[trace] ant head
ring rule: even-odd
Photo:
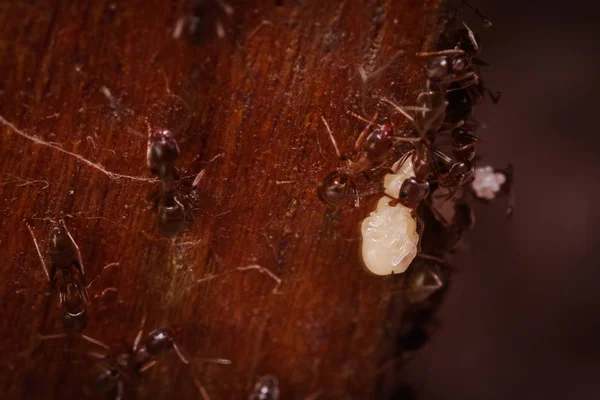
[[[392,141],[395,130],[394,124],[385,124],[376,128],[367,138],[363,146],[371,163],[377,163],[386,155],[392,146]]]
[[[180,154],[179,148],[171,131],[167,130],[162,130],[160,131],[156,131],[151,134],[149,142],[148,161],[149,164],[158,166],[172,164],[177,160]]]
[[[404,206],[411,209],[416,209],[422,201],[429,195],[430,189],[428,182],[419,180],[415,177],[411,177],[403,181],[400,189],[399,196],[399,202]]]
[[[469,162],[458,162],[453,164],[448,173],[443,175],[440,180],[440,186],[448,188],[457,188],[470,178],[474,170],[473,165]]]
[[[434,81],[440,81],[449,74],[449,68],[448,61],[446,57],[435,57],[427,62],[424,67],[427,79]]]
[[[463,74],[467,72],[471,65],[470,57],[469,56],[465,54],[466,55],[461,55],[455,56],[452,60],[451,69],[453,73],[458,74]]]
[[[350,179],[347,174],[336,171],[334,171],[325,178],[318,190],[318,196],[323,202],[330,205],[334,205],[338,203],[346,197],[350,183]]]
[[[145,343],[145,346],[149,355],[155,357],[165,353],[170,350],[173,346],[173,336],[171,331],[166,329],[157,329],[149,334]]]

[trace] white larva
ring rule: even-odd
[[[379,201],[376,208],[361,224],[362,244],[362,256],[367,269],[377,275],[384,275],[404,273],[417,254],[417,248],[419,240],[415,219],[411,215],[411,210],[399,204],[395,206],[388,205],[391,199],[384,195]],[[397,199],[403,180],[415,175],[410,157],[395,174],[387,174],[384,179],[385,193]]]

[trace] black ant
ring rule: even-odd
[[[181,362],[186,365],[196,362],[223,364],[231,364],[230,360],[218,358],[212,359],[189,360],[174,339],[173,333],[167,329],[158,329],[151,332],[142,341],[143,329],[146,320],[145,316],[142,320],[142,325],[136,336],[131,350],[115,355],[110,354],[110,350],[107,354],[89,353],[92,357],[99,359],[96,367],[101,371],[92,377],[85,389],[88,394],[105,395],[116,395],[116,400],[123,400],[125,393],[126,383],[139,383],[143,373],[154,366],[161,357],[174,350]],[[106,345],[99,343],[103,348],[110,349]]]
[[[434,321],[434,315],[441,303],[441,297],[446,287],[446,279],[439,265],[432,260],[424,260],[423,262],[413,263],[406,272],[403,289],[408,305],[403,315],[400,334],[397,342],[399,354],[403,359],[420,349],[429,341],[430,329]]]
[[[379,114],[374,115],[373,119],[369,120],[351,112],[350,115],[368,124],[359,135],[351,153],[341,154],[329,125],[325,119],[321,117],[334,147],[337,156],[344,164],[326,176],[318,190],[318,196],[325,204],[334,205],[347,198],[349,189],[355,191],[357,203],[358,197],[354,180],[357,176],[362,175],[379,167],[387,160],[395,144],[406,142],[415,142],[419,139],[403,137],[392,123],[380,124],[373,124]],[[403,107],[402,110],[420,110],[420,107]],[[376,125],[374,129],[370,130],[372,125]]]
[[[89,303],[88,288],[95,282],[105,269],[116,264],[110,264],[104,267],[98,276],[86,285],[85,274],[81,259],[81,255],[77,245],[63,222],[61,226],[55,226],[51,231],[49,238],[49,253],[51,261],[51,268],[49,272],[47,268],[32,230],[28,223],[27,226],[33,239],[45,273],[50,283],[51,289],[57,291],[60,305],[63,312],[63,325],[65,330],[71,332],[80,332],[87,326],[88,318],[87,307]]]
[[[225,27],[220,17],[218,9],[221,9],[228,17],[234,14],[234,9],[223,0],[193,0],[191,4],[191,12],[178,20],[173,33],[173,38],[177,39],[184,34],[187,40],[192,44],[198,44],[212,34],[208,31],[213,28],[220,40],[226,36]]]
[[[279,387],[278,380],[272,375],[267,375],[260,378],[256,384],[251,394],[248,398],[248,400],[279,400]]]
[[[147,164],[151,173],[159,178],[161,182],[161,195],[158,206],[158,226],[159,230],[168,236],[174,236],[181,232],[185,226],[185,214],[183,205],[175,198],[175,183],[179,178],[178,170],[175,167],[175,163],[180,155],[180,150],[172,132],[168,130],[158,130],[160,131],[149,132],[149,136],[147,150]]]
[[[399,106],[387,98],[381,100],[392,106],[409,120],[415,127],[419,134],[419,138],[413,138],[414,149],[407,152],[403,156],[398,162],[398,168],[401,168],[404,163],[411,157],[415,176],[405,179],[401,186],[397,200],[401,204],[406,207],[415,210],[423,200],[427,198],[430,192],[430,182],[436,174],[436,164],[435,157],[440,158],[449,163],[449,158],[439,150],[435,149],[432,142],[435,138],[429,135],[430,131],[425,131],[423,127],[431,126],[430,122],[426,122],[423,115],[421,117],[422,124],[417,123],[418,119],[410,116]],[[442,104],[438,104],[437,108],[426,115],[432,120],[438,120],[440,115],[443,115],[446,107],[446,101]],[[440,180],[445,179],[442,176]]]

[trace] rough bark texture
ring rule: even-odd
[[[146,312],[146,332],[159,327],[174,327],[178,343],[193,357],[225,357],[234,362],[228,366],[184,366],[173,355],[165,356],[133,390],[142,398],[200,398],[192,377],[202,381],[212,399],[244,399],[259,376],[270,372],[279,378],[283,399],[350,399],[383,396],[389,386],[396,315],[390,311],[394,278],[373,277],[360,262],[358,222],[373,208],[371,200],[333,212],[318,201],[314,187],[339,163],[320,118],[328,120],[342,150],[349,150],[364,124],[345,114],[348,109],[373,115],[357,68],[362,65],[369,74],[387,63],[400,50],[411,52],[426,48],[437,31],[439,1],[234,1],[232,17],[208,2],[205,36],[172,38],[178,19],[191,12],[190,5],[178,1],[76,2],[49,0],[36,2],[10,1],[0,5],[0,272],[1,398],[81,399],[86,377],[92,372],[94,361],[85,354],[100,349],[77,338],[46,340],[29,355],[38,335],[63,332],[55,296],[47,296],[48,284],[26,224],[30,224],[47,263],[47,233],[62,218],[79,246],[89,281],[106,265],[114,263],[91,288],[90,322],[84,333],[119,351],[130,347]],[[173,241],[159,236],[149,194],[159,186],[146,171],[146,125],[174,130],[182,152],[178,195],[191,216],[185,232]],[[403,57],[367,84],[367,93],[378,92],[409,104],[415,96],[405,85],[421,81],[417,60]],[[227,35],[221,40],[214,33],[214,16],[222,20]]]

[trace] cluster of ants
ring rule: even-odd
[[[352,152],[344,155],[340,154],[328,124],[323,120],[342,165],[325,177],[317,192],[320,199],[329,207],[334,207],[349,199],[360,198],[355,181],[362,176],[369,180],[382,171],[396,173],[408,161],[412,162],[414,175],[404,180],[396,196],[390,199],[390,206],[401,205],[408,208],[420,226],[419,254],[400,279],[406,302],[400,322],[400,331],[394,356],[401,361],[406,360],[429,341],[430,331],[434,324],[435,316],[447,287],[451,270],[444,257],[446,253],[454,251],[463,233],[473,227],[474,221],[469,201],[475,200],[485,202],[495,196],[481,194],[473,184],[476,178],[476,149],[481,141],[475,134],[480,125],[472,116],[475,107],[483,102],[487,94],[493,103],[499,102],[500,94],[487,89],[481,77],[481,67],[489,65],[479,58],[480,46],[477,31],[491,26],[490,21],[474,8],[463,1],[464,6],[471,8],[485,23],[480,27],[472,30],[460,17],[461,26],[442,36],[440,45],[443,50],[415,54],[421,60],[426,81],[424,87],[417,97],[415,107],[402,107],[386,97],[379,97],[380,102],[389,106],[409,122],[414,128],[409,135],[398,129],[393,123],[375,124],[377,114],[370,120],[354,113],[350,114],[368,124],[359,135]],[[428,249],[437,255],[420,253],[424,230],[424,219],[442,227],[436,231],[437,243]],[[509,195],[512,182],[512,168],[496,171],[488,167],[481,170],[490,173],[502,171],[501,187],[491,189]],[[443,202],[452,201],[453,216],[448,220],[438,209],[435,204],[440,198]],[[414,398],[411,386],[400,386],[396,392],[397,398]],[[442,151],[442,138],[451,137],[451,156]],[[512,202],[507,209],[507,216],[512,215]],[[390,172],[388,165],[396,161]]]
[[[97,359],[96,367],[97,371],[91,378],[85,388],[86,393],[94,395],[105,395],[119,400],[124,398],[126,384],[131,385],[139,382],[144,372],[151,368],[165,355],[173,350],[183,364],[201,363],[231,364],[230,360],[218,358],[207,358],[191,360],[177,343],[171,330],[167,329],[156,329],[143,338],[145,321],[144,317],[131,349],[117,354],[112,353],[109,346],[82,333],[88,323],[88,306],[90,302],[88,290],[98,277],[87,283],[79,249],[63,221],[61,226],[55,226],[50,233],[48,250],[51,266],[48,271],[36,240],[34,240],[45,273],[50,283],[51,289],[57,293],[63,321],[64,334],[41,336],[40,340],[63,338],[71,336],[77,336],[105,350],[104,354],[88,351],[87,355]],[[249,398],[251,400],[277,400],[279,396],[279,388],[277,378],[268,374],[259,380]],[[205,399],[210,398],[198,380],[193,379]],[[28,226],[33,237],[33,230]]]
[[[476,148],[481,142],[474,134],[480,124],[470,120],[475,106],[482,103],[487,93],[495,104],[501,95],[492,93],[484,84],[478,67],[488,65],[478,58],[480,48],[475,31],[463,23],[464,27],[443,38],[444,42],[453,43],[453,48],[439,51],[418,53],[417,57],[427,60],[423,67],[426,78],[425,88],[418,94],[415,107],[402,107],[382,96],[381,101],[389,105],[413,125],[416,134],[408,137],[392,123],[374,124],[377,114],[371,121],[354,113],[350,114],[368,123],[357,139],[352,153],[341,155],[327,123],[323,120],[333,142],[336,151],[343,164],[325,177],[318,191],[318,196],[325,204],[333,206],[353,196],[359,198],[354,180],[361,176],[371,176],[378,170],[389,170],[385,164],[391,159],[395,159],[398,170],[410,157],[414,170],[414,176],[403,181],[396,202],[415,211],[437,186],[448,190],[448,199],[452,198],[462,189],[467,188],[474,178]],[[436,143],[442,135],[451,135],[452,143],[451,148],[454,159],[442,151]],[[485,23],[481,28],[492,26],[488,20],[475,10]],[[407,111],[416,111],[413,117]],[[412,148],[406,151],[407,142]],[[401,151],[400,160],[395,156]]]
[[[369,176],[376,170],[388,170],[387,163],[393,158],[398,169],[411,159],[415,175],[404,180],[396,197],[389,203],[410,208],[417,217],[417,210],[424,204],[439,222],[454,229],[459,223],[466,228],[473,224],[469,208],[457,201],[453,224],[448,224],[432,204],[432,193],[439,188],[445,189],[444,200],[451,200],[467,190],[474,179],[476,148],[480,141],[474,134],[480,125],[472,120],[473,108],[483,102],[487,94],[496,103],[500,97],[484,86],[479,67],[488,65],[479,59],[480,47],[476,33],[463,22],[463,26],[442,39],[449,49],[417,54],[424,61],[425,88],[418,94],[415,107],[403,107],[384,97],[380,99],[405,118],[415,127],[412,135],[406,135],[392,123],[374,124],[378,114],[371,120],[352,114],[368,124],[357,139],[352,154],[341,155],[330,132],[337,153],[344,164],[327,175],[318,190],[319,198],[329,206],[358,195],[354,180],[361,175]],[[144,337],[145,316],[130,350],[115,355],[107,345],[82,333],[88,322],[89,287],[97,278],[87,283],[78,247],[64,224],[52,228],[49,239],[49,255],[51,267],[47,269],[35,237],[34,242],[52,289],[58,294],[66,334],[57,336],[78,335],[85,340],[104,349],[105,353],[88,353],[97,360],[98,371],[85,388],[89,393],[124,398],[126,385],[136,382],[165,355],[173,351],[182,363],[187,365],[197,362],[229,364],[229,360],[219,358],[191,360],[177,343],[170,329],[156,329]],[[425,262],[415,263],[407,272],[404,281],[409,307],[404,314],[398,352],[403,357],[421,348],[428,340],[427,329],[440,302],[439,295],[447,282],[439,265],[444,259],[422,254]],[[175,184],[179,177],[175,164],[181,153],[172,132],[166,130],[148,132],[147,164],[150,171],[160,182],[157,223],[160,230],[167,235],[175,235],[183,230],[185,223],[185,209],[175,196]],[[279,396],[277,379],[269,375],[260,379],[249,398],[253,400],[277,400]],[[452,157],[441,150],[440,137],[450,134]],[[485,23],[482,27],[492,26],[488,20],[475,10]],[[209,398],[202,385],[195,380],[204,397]]]
[[[230,360],[219,358],[206,358],[191,360],[174,339],[174,333],[168,329],[156,329],[143,338],[145,315],[131,349],[115,355],[107,345],[82,333],[88,322],[88,308],[90,301],[88,290],[106,269],[117,264],[110,264],[104,267],[98,276],[88,283],[81,258],[81,252],[63,220],[51,230],[48,241],[48,253],[50,260],[50,268],[48,269],[32,228],[27,224],[43,268],[50,284],[51,292],[56,292],[58,298],[65,334],[42,335],[35,348],[44,340],[63,338],[76,336],[105,350],[106,353],[88,352],[87,355],[97,360],[96,366],[97,372],[91,378],[85,388],[86,393],[93,395],[103,395],[119,400],[125,397],[126,385],[138,384],[144,372],[151,368],[165,355],[173,350],[183,364],[202,363],[231,364]],[[167,130],[149,131],[147,154],[147,164],[150,172],[160,180],[160,194],[157,219],[158,228],[167,236],[175,235],[181,231],[185,223],[184,206],[175,198],[175,183],[179,177],[175,164],[181,153],[172,133]],[[277,378],[268,374],[259,380],[249,397],[250,400],[277,400],[279,396],[279,388]],[[193,379],[204,399],[209,399],[207,392],[198,380]]]

